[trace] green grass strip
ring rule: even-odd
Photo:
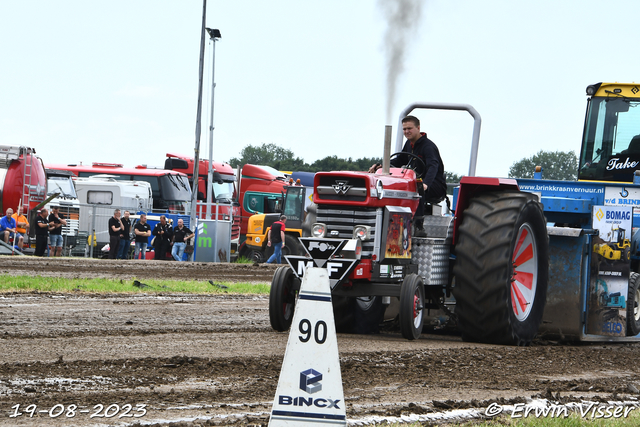
[[[140,286],[134,286],[134,279],[129,280],[109,279],[75,279],[51,277],[39,277],[0,275],[0,293],[23,292],[63,292],[116,293],[182,293],[205,294],[269,294],[270,285],[266,284],[234,283],[219,281],[214,281],[214,283],[221,286],[212,285],[207,281],[187,281],[139,279]]]

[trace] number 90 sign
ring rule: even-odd
[[[317,344],[322,344],[326,341],[327,335],[327,327],[326,323],[322,320],[317,321],[314,328],[308,319],[302,319],[300,322],[298,327],[299,331],[302,335],[297,336],[301,342],[306,343],[310,340],[313,332],[313,338]]]

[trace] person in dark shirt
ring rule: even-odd
[[[124,214],[121,220],[123,227],[122,233],[120,235],[120,240],[118,254],[117,259],[128,259],[130,246],[131,245],[130,234],[131,227],[130,212],[125,210]]]
[[[390,162],[391,166],[398,167],[411,164],[416,168],[416,173],[423,183],[418,182],[418,191],[422,197],[414,216],[416,237],[426,237],[423,225],[425,202],[440,200],[446,197],[446,179],[444,175],[444,165],[437,146],[428,138],[426,133],[420,131],[420,120],[413,116],[406,116],[402,121],[404,137],[408,138],[401,152],[415,155],[424,162],[424,167],[415,159],[407,155],[399,155]],[[368,171],[372,173],[379,169],[381,165],[377,164],[372,166]]]
[[[167,260],[167,253],[170,249],[171,240],[172,236],[172,230],[171,226],[167,222],[166,218],[163,214],[160,218],[160,222],[156,224],[152,232],[154,236],[154,250],[155,252],[154,259],[159,260]]]
[[[184,226],[182,219],[178,219],[178,225],[174,228],[173,233],[173,247],[171,253],[173,257],[176,261],[182,261],[183,254],[188,240],[196,235],[188,228]]]
[[[151,229],[150,225],[146,222],[147,217],[146,214],[140,214],[140,221],[136,223],[135,228],[134,226],[135,242],[134,259],[138,259],[138,256],[141,251],[142,254],[141,259],[146,259],[146,251],[148,243],[148,239],[151,235]]]
[[[44,256],[47,246],[47,239],[49,234],[49,230],[53,229],[53,225],[50,225],[48,218],[48,210],[44,207],[40,212],[36,219],[36,230],[35,228],[36,244],[35,255],[40,257]]]
[[[268,241],[267,246],[272,247],[273,245],[274,251],[271,256],[267,261],[269,264],[275,261],[279,264],[281,264],[281,260],[282,250],[285,246],[285,229],[286,219],[287,219],[285,215],[281,215],[280,220],[273,223],[268,233]]]
[[[109,259],[116,259],[118,252],[120,244],[120,237],[123,231],[124,227],[120,219],[121,215],[120,209],[116,209],[114,212],[114,216],[109,219],[108,224],[110,238],[110,242]]]
[[[51,206],[51,213],[48,218],[49,223],[53,225],[53,227],[49,233],[49,238],[51,249],[51,256],[55,256],[60,257],[62,254],[63,239],[62,234],[62,227],[67,225],[67,222],[63,214],[59,213],[59,206]]]

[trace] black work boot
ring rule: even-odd
[[[423,220],[424,222],[424,217],[415,217],[414,220],[414,237],[427,237],[427,233],[424,229]]]

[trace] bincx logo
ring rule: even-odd
[[[349,190],[352,186],[348,185],[348,181],[340,180],[336,180],[336,184],[332,186],[334,190],[337,194],[345,195]]]
[[[318,372],[313,369],[308,369],[300,373],[300,389],[310,394],[316,393],[322,390],[322,385],[320,382],[322,379],[322,374]]]

